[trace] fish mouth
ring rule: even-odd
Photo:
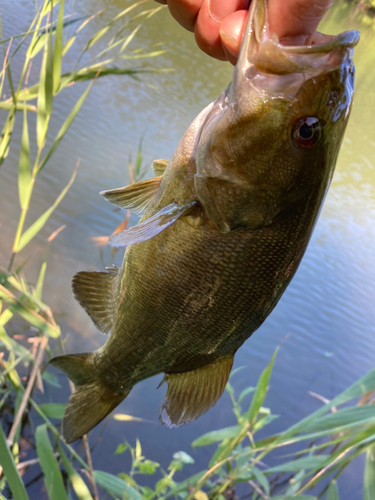
[[[309,45],[282,45],[279,41],[277,35],[269,33],[267,5],[267,0],[253,0],[250,9],[237,64],[234,71],[234,78],[233,82],[235,87],[248,77],[249,73],[259,72],[272,75],[290,75],[294,73],[305,73],[313,75],[332,70],[340,66],[346,61],[351,61],[353,49],[359,40],[359,32],[354,30],[344,32],[336,36],[324,35],[317,32],[313,37]]]

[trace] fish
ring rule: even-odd
[[[112,236],[109,242],[114,246],[126,246],[122,267],[76,274],[71,282],[74,295],[101,332],[109,335],[107,342],[95,352],[60,355],[49,362],[67,374],[76,387],[66,406],[62,424],[63,435],[68,444],[86,434],[120,404],[138,382],[161,373],[167,389],[160,413],[160,421],[170,428],[193,421],[214,406],[224,391],[237,349],[257,330],[274,308],[296,272],[306,249],[330,183],[353,100],[354,82],[353,50],[359,39],[358,31],[349,31],[333,36],[316,33],[308,46],[284,46],[268,29],[267,0],[253,0],[232,81],[219,97],[196,117],[179,143],[170,160],[154,160],[155,177],[120,188],[101,192],[105,199],[122,208],[144,213],[138,224]]]

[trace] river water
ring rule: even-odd
[[[354,52],[357,71],[355,103],[331,187],[308,249],[296,276],[270,317],[236,354],[235,367],[244,367],[232,379],[236,392],[255,383],[276,347],[283,342],[276,360],[266,403],[279,418],[266,430],[273,433],[285,428],[319,407],[321,403],[310,395],[309,390],[330,399],[373,367],[375,359],[375,119],[375,51],[375,27],[359,20],[352,7],[341,1],[335,4],[321,25],[321,31],[334,34],[347,29],[361,29],[361,42]],[[112,263],[120,265],[122,253],[112,254],[109,248],[96,246],[91,238],[110,234],[122,221],[124,214],[116,210],[99,196],[98,191],[125,185],[129,182],[128,157],[136,155],[139,141],[143,137],[142,151],[148,176],[152,176],[150,165],[154,158],[170,158],[179,139],[198,112],[218,95],[231,79],[232,68],[229,64],[212,60],[196,48],[191,34],[184,31],[171,18],[165,8],[142,27],[130,48],[149,47],[153,50],[166,49],[166,53],[150,61],[127,61],[129,66],[162,68],[174,71],[142,75],[137,81],[126,76],[104,78],[97,81],[68,134],[38,180],[27,221],[28,226],[52,203],[68,180],[78,159],[80,164],[76,180],[61,204],[35,240],[17,259],[18,264],[29,254],[31,258],[24,271],[32,282],[44,256],[47,237],[64,223],[67,228],[52,242],[43,299],[52,307],[61,326],[68,352],[89,351],[101,346],[107,339],[98,333],[88,317],[72,297],[70,286],[71,277],[79,270],[99,270]],[[116,411],[141,418],[148,422],[121,422],[111,419],[93,431],[92,442],[103,433],[93,453],[94,467],[114,473],[128,470],[129,463],[126,458],[113,457],[117,445],[125,439],[134,444],[137,437],[141,440],[144,455],[166,467],[175,451],[184,450],[195,458],[197,464],[186,467],[185,472],[190,475],[206,466],[209,450],[193,450],[189,443],[205,432],[235,423],[228,394],[224,395],[214,409],[193,423],[171,431],[158,424],[158,414],[166,388],[156,389],[161,379],[160,375],[138,384]],[[8,262],[19,212],[17,197],[17,171],[21,117],[19,117],[13,146],[0,172],[0,255],[2,266]],[[5,37],[25,31],[34,13],[34,2],[23,0],[1,1],[0,9]],[[81,47],[94,31],[128,3],[122,0],[88,1],[68,5],[67,11],[79,16],[94,13],[105,5],[106,11],[88,25],[77,45]],[[51,138],[87,84],[82,83],[62,92],[56,101],[51,130]],[[346,471],[339,484],[340,498],[354,500],[361,498],[361,461]],[[60,376],[65,391],[48,391],[46,398],[65,403],[68,393],[66,378]],[[12,71],[16,76],[20,69],[16,60]],[[75,60],[74,46],[67,62]],[[131,223],[138,220],[132,215]]]

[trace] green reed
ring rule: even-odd
[[[113,451],[118,455],[130,453],[131,469],[116,476],[96,469],[92,462],[87,436],[83,438],[85,460],[72,446],[65,443],[60,433],[60,424],[66,405],[55,403],[37,404],[33,397],[33,388],[49,384],[58,389],[58,380],[42,361],[63,349],[59,326],[55,320],[51,309],[42,299],[43,284],[47,268],[48,248],[58,231],[52,234],[47,243],[46,253],[36,284],[32,287],[21,273],[25,262],[16,264],[19,252],[29,244],[46,223],[74,180],[76,169],[56,200],[40,217],[25,228],[26,215],[33,200],[34,187],[40,173],[50,160],[82,106],[95,80],[110,74],[134,77],[151,69],[122,67],[123,61],[159,56],[163,51],[129,52],[129,46],[143,23],[163,7],[140,10],[141,1],[125,9],[98,30],[84,45],[70,71],[62,74],[62,64],[65,56],[95,16],[76,20],[64,14],[64,0],[45,0],[38,10],[27,32],[1,42],[4,57],[0,73],[0,96],[8,86],[11,97],[0,102],[0,107],[6,114],[0,138],[0,166],[7,158],[17,119],[22,120],[18,174],[19,217],[9,262],[0,268],[0,405],[2,424],[0,428],[0,499],[28,500],[27,488],[23,480],[23,473],[30,468],[42,473],[46,492],[51,500],[67,500],[74,496],[81,500],[88,500],[109,497],[130,500],[178,499],[193,500],[227,500],[234,497],[238,487],[248,499],[315,499],[338,500],[339,494],[336,480],[349,464],[360,455],[365,455],[364,500],[374,500],[375,494],[375,369],[331,401],[325,401],[320,409],[279,434],[258,440],[257,433],[278,418],[264,405],[276,353],[261,375],[256,387],[249,387],[236,396],[232,380],[227,386],[234,413],[234,424],[223,429],[213,430],[192,442],[192,447],[217,446],[206,468],[182,481],[176,481],[176,474],[195,462],[185,451],[176,451],[166,471],[158,463],[144,458],[139,440],[134,446],[124,441]],[[54,110],[54,99],[64,89],[79,82],[88,82],[72,109],[63,120],[56,136],[50,137],[50,123]],[[19,316],[30,327],[32,347],[27,349],[12,332],[12,321]],[[35,449],[34,458],[23,460],[20,455],[26,426],[32,429],[32,445]],[[134,163],[129,161],[131,179],[138,179],[144,174],[141,140]],[[28,79],[31,64],[41,59],[38,83],[29,86]],[[279,451],[285,456],[278,465],[271,467],[264,463],[269,454]],[[23,53],[24,61],[18,81],[13,77],[12,62]],[[30,139],[30,112],[36,116],[35,145]],[[141,485],[143,476],[154,476],[153,488]],[[120,421],[141,420],[127,415],[115,414],[113,418]],[[95,53],[96,43],[109,39],[106,45]],[[49,338],[58,342],[58,346],[50,347]],[[138,24],[131,31],[131,22]]]

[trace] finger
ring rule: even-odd
[[[281,42],[287,44],[304,44],[309,42],[309,38],[314,34],[320,21],[328,9],[332,4],[334,0],[269,0],[268,4],[269,22],[270,34],[277,33]]]
[[[220,25],[219,31],[223,48],[228,60],[233,64],[235,64],[239,54],[240,46],[247,20],[248,11],[244,10],[240,10],[224,18]]]
[[[221,43],[221,39],[219,31],[221,21],[226,17],[230,15],[237,10],[248,5],[248,0],[227,0],[224,2],[221,0],[204,0],[196,21],[194,32],[198,46],[209,55],[218,59],[223,60],[227,59],[226,54]]]
[[[172,16],[176,19],[179,24],[189,31],[194,32],[194,28],[198,14],[204,0],[167,0],[168,7]]]

